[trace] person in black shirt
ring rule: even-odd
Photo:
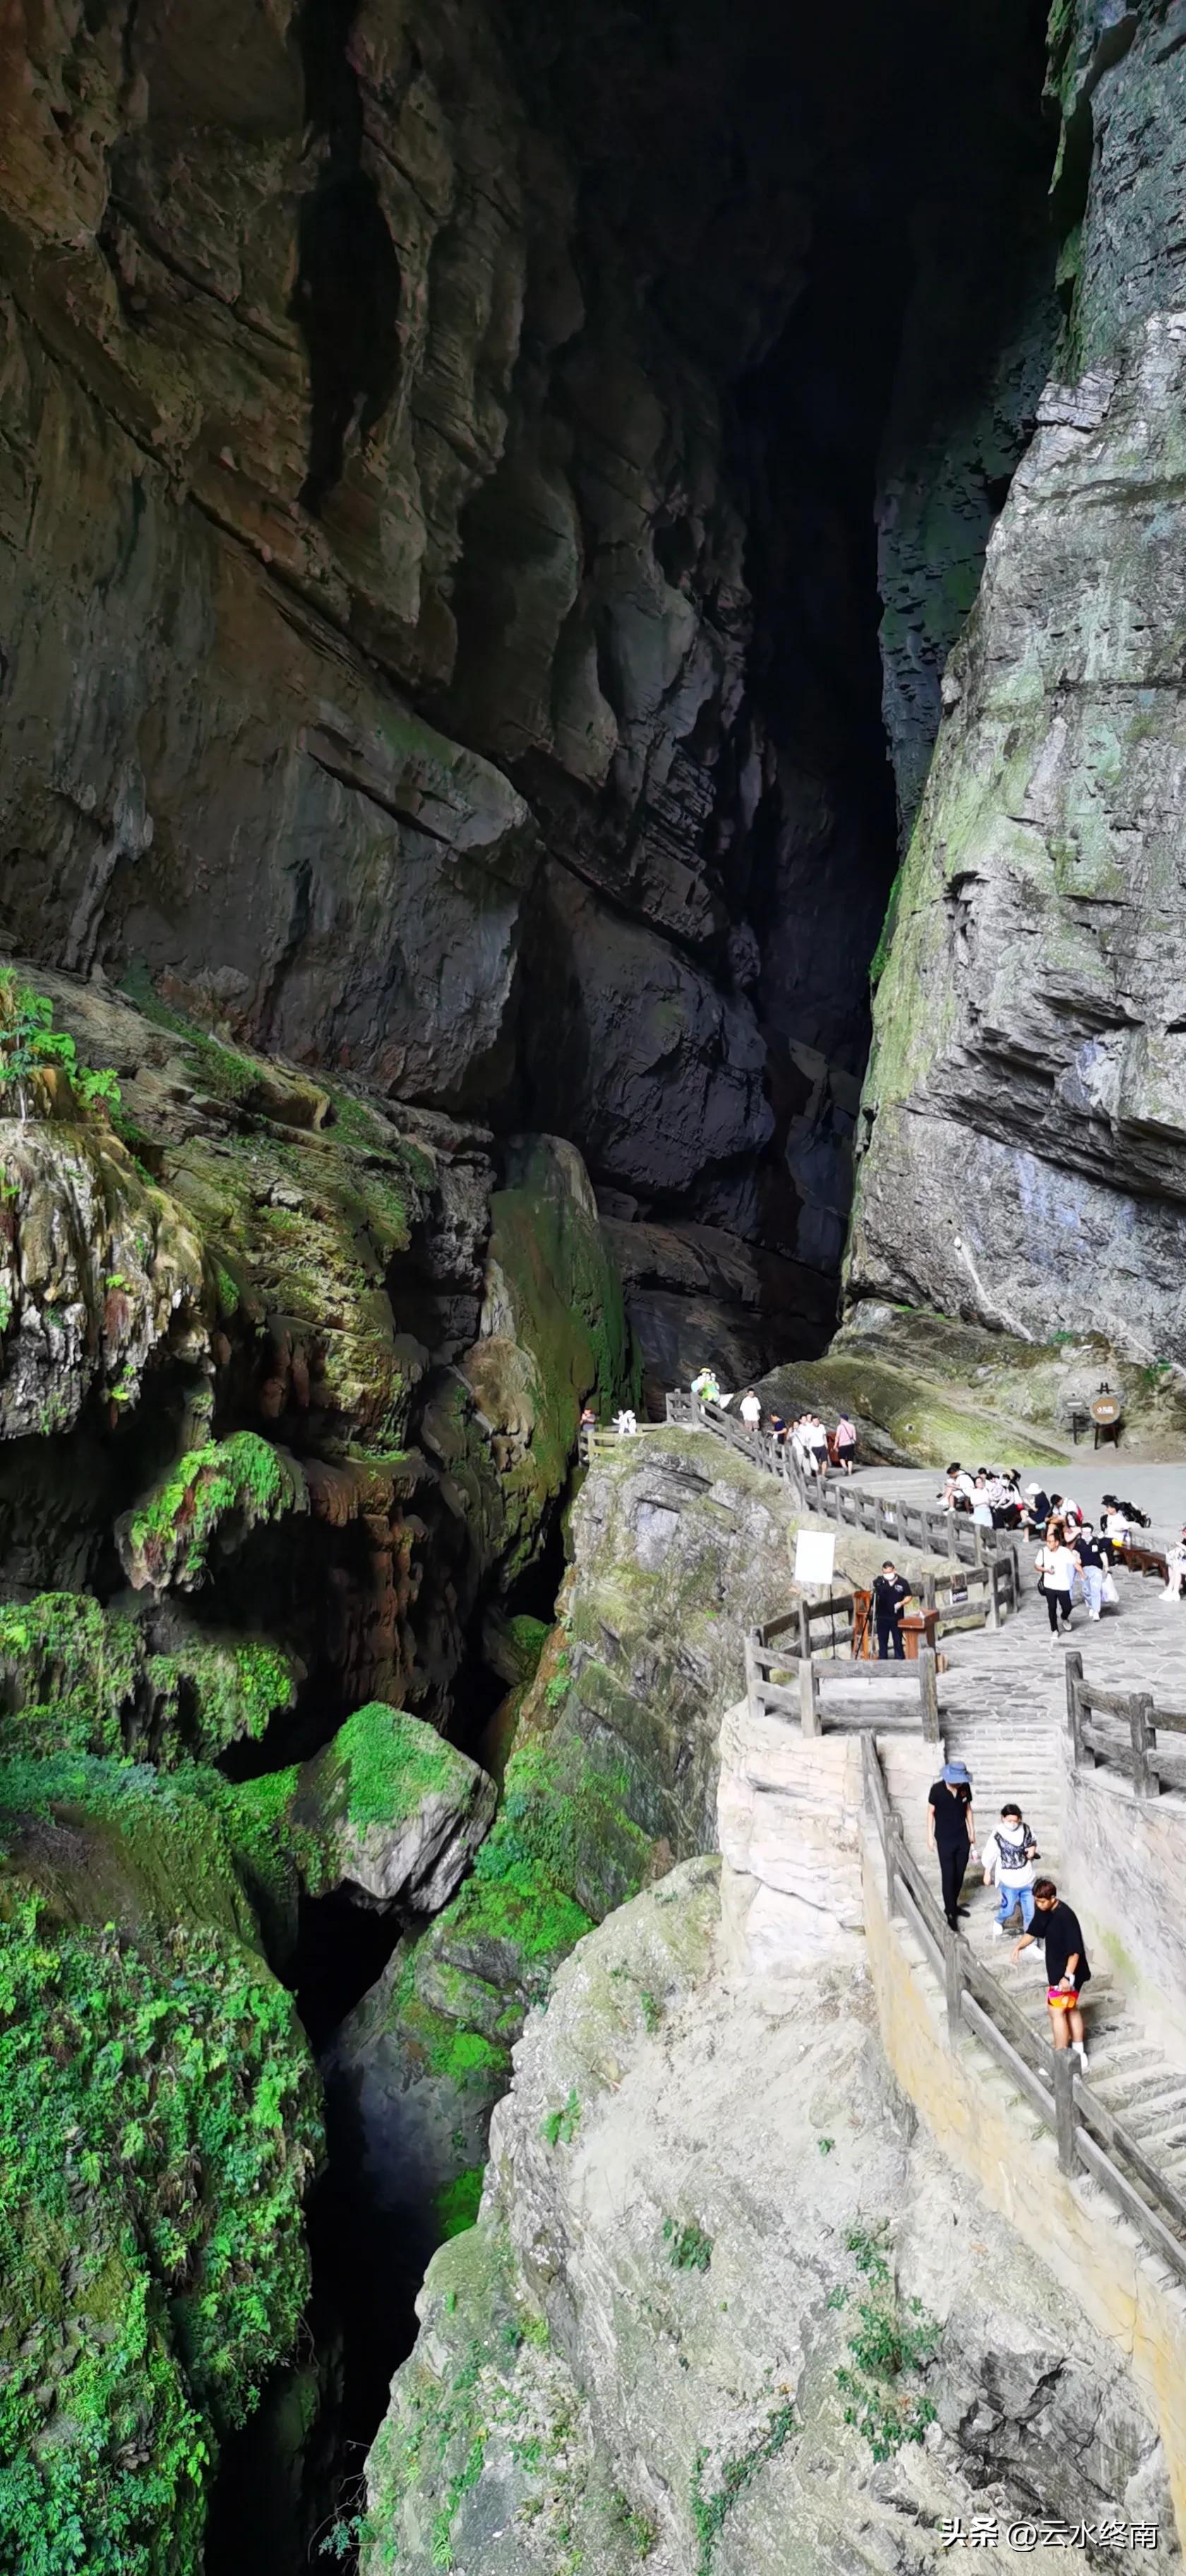
[[[903,1660],[904,1652],[900,1623],[903,1605],[911,1596],[911,1586],[899,1576],[892,1562],[887,1560],[873,1585],[873,1608],[877,1640],[878,1659],[888,1659],[891,1649],[896,1659]]]
[[[1048,2000],[1053,2044],[1058,2051],[1073,2045],[1084,2068],[1086,2064],[1083,2017],[1079,2004],[1080,1995],[1091,1974],[1081,1927],[1074,1911],[1058,1897],[1054,1881],[1039,1877],[1033,1887],[1035,1911],[1031,1928],[1013,1945],[1012,1956],[1015,1961],[1031,1943],[1044,1942]]]
[[[944,1912],[950,1928],[957,1930],[960,1908],[959,1899],[974,1844],[975,1829],[972,1802],[972,1785],[966,1767],[957,1761],[946,1764],[941,1777],[929,1792],[927,1831],[929,1847],[938,1853]]]

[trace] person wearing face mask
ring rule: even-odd
[[[1009,1802],[1002,1808],[1000,1821],[987,1838],[983,1848],[984,1886],[996,1883],[999,1894],[998,1912],[993,1926],[994,1937],[1001,1938],[1012,1913],[1020,1908],[1023,1931],[1029,1931],[1034,1913],[1033,1886],[1039,1849],[1017,1803]]]

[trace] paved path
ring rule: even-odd
[[[1164,1545],[1167,1539],[1176,1538],[1186,1520],[1186,1465],[1128,1465],[1113,1452],[1084,1450],[1070,1460],[1046,1464],[1026,1474],[1024,1459],[1011,1458],[1001,1463],[1021,1466],[1023,1485],[1038,1479],[1079,1503],[1087,1514],[1096,1519],[1106,1490],[1131,1501],[1150,1516],[1150,1532],[1136,1531],[1135,1538]],[[933,1509],[941,1497],[942,1474],[933,1469],[860,1468],[852,1480],[866,1490],[888,1498],[901,1498]],[[973,1469],[985,1462],[975,1459]]]
[[[961,1758],[972,1776],[977,1830],[985,1837],[1006,1798],[1017,1798],[1039,1842],[1043,1866],[1057,1882],[1066,1725],[1065,1647],[1050,1648],[1045,1605],[1031,1589],[1017,1618],[996,1635],[983,1631],[946,1639],[951,1669],[941,1680],[941,1721],[947,1758]],[[1186,2188],[1186,2073],[1147,2038],[1140,2016],[1116,1988],[1106,1967],[1097,1961],[1085,1997],[1089,2082],[1094,2092],[1131,2132],[1141,2149],[1168,2179]],[[1156,1583],[1122,1571],[1117,1576],[1121,1605],[1094,1624],[1076,1610],[1074,1639],[1090,1677],[1117,1688],[1142,1688],[1179,1698],[1186,1675],[1186,1614],[1163,1601]],[[1034,1948],[1014,1964],[1010,1952],[1021,1922],[999,1940],[992,1931],[998,1891],[984,1888],[977,1869],[964,1888],[970,1914],[961,1928],[970,1945],[1007,1988],[1043,2040],[1048,2032],[1042,1952]],[[937,1865],[927,1853],[924,1802],[905,1798],[891,1775],[890,1785],[909,1846],[938,1885]],[[1018,2118],[1038,2126],[1021,2096],[1017,2096]]]

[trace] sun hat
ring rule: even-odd
[[[962,1762],[956,1761],[945,1764],[941,1776],[946,1785],[970,1785],[970,1774]]]
[[[1036,1495],[1043,1490],[1038,1483],[1032,1483],[1025,1488],[1027,1497]]]

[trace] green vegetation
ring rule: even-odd
[[[818,2150],[821,2156],[826,2156],[834,2152],[835,2142],[833,2137],[821,2135],[817,2140]]]
[[[716,2545],[728,2515],[766,2463],[782,2452],[794,2428],[794,2409],[788,2401],[771,2411],[761,2431],[747,2448],[726,2460],[718,2474],[720,2483],[706,2493],[704,2481],[708,2455],[703,2449],[698,2450],[693,2470],[691,2508],[698,2549],[696,2576],[711,2576]]]
[[[548,2113],[540,2124],[540,2135],[548,2145],[554,2148],[559,2144],[569,2145],[575,2136],[581,2116],[581,2107],[576,2090],[572,2087],[563,2106]]]
[[[187,1587],[201,1581],[207,1572],[210,1549],[223,1523],[232,1517],[241,1518],[249,1529],[305,1508],[305,1492],[292,1468],[266,1440],[246,1430],[187,1453],[130,1518],[130,1543],[151,1580],[157,1583],[176,1581]]]
[[[61,1752],[113,1757],[146,1755],[166,1769],[185,1759],[212,1760],[235,1740],[260,1738],[274,1714],[294,1705],[295,1669],[283,1651],[262,1641],[217,1639],[194,1633],[170,1654],[151,1655],[136,1621],[102,1608],[90,1595],[45,1593],[18,1607],[0,1610],[0,1756],[51,1758]]]
[[[678,2270],[707,2272],[710,2267],[714,2240],[694,2221],[681,2223],[669,2215],[663,2222],[663,2239],[668,2246],[670,2263]]]
[[[475,2166],[464,2171],[436,2194],[436,2215],[441,2242],[447,2241],[476,2224],[481,2199],[484,2171],[483,2166]]]
[[[222,2434],[248,2416],[265,2375],[293,2348],[308,2287],[300,2198],[320,2149],[313,2066],[290,2000],[244,1937],[251,1929],[217,1823],[194,1794],[142,1770],[94,1762],[0,1765],[0,1841],[10,1849],[0,1916],[0,2267],[6,2287],[0,2334],[0,2564],[28,2575],[200,2576],[205,2480]],[[109,1919],[86,1919],[97,1896]],[[46,1819],[30,1841],[30,1817]]]
[[[0,1094],[14,1092],[20,1117],[25,1120],[40,1101],[39,1079],[50,1072],[64,1077],[75,1101],[85,1106],[119,1107],[120,1095],[118,1081],[111,1069],[89,1069],[78,1062],[74,1037],[53,1029],[53,1003],[20,980],[11,968],[0,970]]]
[[[874,2230],[851,2230],[846,2245],[867,2285],[867,2296],[858,2302],[859,2325],[847,2344],[851,2362],[836,2369],[836,2384],[846,2400],[843,2419],[867,2441],[876,2463],[884,2462],[906,2444],[920,2444],[937,2413],[933,2401],[918,2389],[901,2384],[933,2358],[941,2330],[915,2297],[903,2309],[893,2282],[888,2255],[888,2221]]]

